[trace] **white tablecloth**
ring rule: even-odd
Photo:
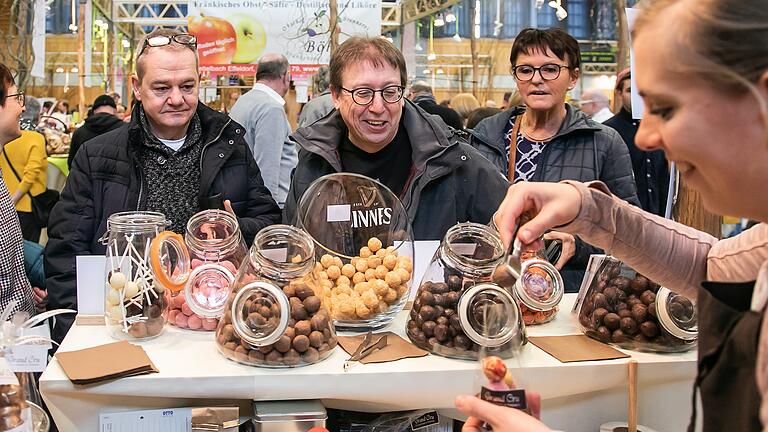
[[[472,393],[477,385],[478,370],[475,362],[454,360],[432,355],[382,364],[356,365],[347,372],[343,372],[343,363],[347,356],[340,347],[325,361],[306,367],[280,370],[249,367],[225,359],[215,348],[212,334],[177,329],[169,326],[160,338],[141,343],[160,372],[86,387],[75,386],[68,380],[56,360],[52,361],[40,380],[41,392],[61,431],[97,431],[99,413],[151,408],[198,406],[229,400],[247,399],[264,400],[321,399],[327,407],[376,412],[382,411],[425,408],[450,409],[455,395]],[[596,362],[562,363],[529,343],[524,347],[513,375],[528,382],[528,387],[543,394],[543,418],[551,427],[569,431],[597,431],[601,423],[627,419],[627,359]],[[696,368],[695,352],[662,355],[629,352],[639,363],[639,422],[660,431],[683,431],[689,418],[691,388]],[[82,326],[74,325],[58,351],[71,351],[112,342],[103,326]],[[579,334],[575,320],[569,311],[576,295],[566,295],[557,319],[543,326],[528,327],[530,336]],[[403,336],[407,313],[403,311],[389,329]]]

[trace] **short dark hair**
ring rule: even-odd
[[[263,61],[259,61],[257,65],[256,81],[263,80],[271,80],[282,79],[288,71],[289,63],[285,57],[280,57],[282,58]]]
[[[424,93],[433,94],[433,91],[431,86],[423,82],[417,82],[411,85],[411,93],[413,94]]]
[[[4,107],[9,93],[9,88],[16,84],[15,83],[12,73],[8,67],[1,63],[0,64],[0,106]]]
[[[151,49],[155,47],[143,47],[148,39],[159,36],[164,36],[171,37],[180,34],[184,34],[181,31],[169,28],[157,28],[140,40],[135,62],[136,74],[140,82],[145,72],[143,62],[139,61]],[[192,51],[195,55],[196,68],[198,64],[197,50],[194,46],[172,43],[165,46],[157,47],[156,48],[177,50],[188,49]]]
[[[572,72],[580,67],[580,52],[578,41],[562,29],[556,28],[543,29],[527,28],[521,31],[516,37],[513,44],[510,55],[510,62],[513,68],[517,59],[520,54],[529,54],[533,51],[539,51],[544,52],[548,49],[561,60],[567,61],[568,65]]]
[[[330,71],[330,86],[336,90],[342,88],[342,75],[346,67],[355,63],[368,62],[377,67],[381,67],[387,64],[399,71],[400,75],[401,85],[405,86],[407,82],[407,71],[404,56],[392,43],[381,37],[366,37],[356,36],[348,39],[332,54],[329,67]]]
[[[480,107],[471,112],[467,120],[466,129],[474,129],[480,121],[486,118],[497,114],[501,112],[501,109],[493,107]]]

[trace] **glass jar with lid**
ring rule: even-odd
[[[513,355],[526,340],[525,329],[517,302],[511,291],[492,282],[491,277],[494,269],[503,258],[503,249],[498,235],[489,227],[474,223],[461,223],[449,229],[428,267],[420,284],[407,325],[406,333],[414,344],[435,354],[462,359],[477,359],[481,348],[485,348],[485,352],[505,358]]]
[[[369,331],[387,326],[403,308],[408,298],[412,279],[414,250],[410,220],[404,207],[396,195],[384,185],[365,176],[348,173],[336,173],[319,178],[308,187],[299,202],[294,224],[308,233],[314,241],[321,294],[328,307],[337,329],[348,331]]]
[[[577,299],[578,318],[581,329],[588,337],[626,349],[653,352],[681,352],[696,348],[698,325],[695,303],[687,297],[677,294],[645,277],[617,259],[608,256],[603,258],[591,280]]]
[[[224,314],[216,330],[216,344],[220,352],[229,359],[249,365],[269,367],[293,367],[315,363],[328,357],[336,346],[337,341],[331,317],[324,305],[315,274],[315,254],[313,240],[300,229],[285,225],[273,225],[262,230],[256,235],[248,257],[240,268],[226,305]]]
[[[543,250],[537,251],[526,251],[521,254],[521,260],[524,270],[521,276],[516,283],[514,292],[517,298],[525,325],[536,325],[549,322],[556,317],[558,310],[558,305],[564,293],[564,283],[560,272],[548,261],[543,257]]]
[[[180,328],[195,330],[212,331],[217,327],[219,319],[223,313],[227,298],[238,269],[248,252],[235,216],[223,210],[210,209],[199,212],[188,221],[184,238],[174,233],[166,231],[157,236],[152,245],[152,265],[158,281],[165,288],[168,304],[167,319],[169,323]]]
[[[118,339],[135,339],[140,340],[154,338],[162,333],[165,322],[163,312],[166,306],[163,287],[156,282],[150,263],[150,247],[153,239],[169,225],[164,215],[156,212],[133,211],[116,213],[109,217],[107,223],[107,231],[102,239],[106,245],[105,322],[111,336]]]

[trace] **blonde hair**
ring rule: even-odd
[[[675,72],[700,78],[710,83],[719,90],[736,94],[751,92],[759,102],[764,119],[768,122],[768,102],[757,89],[756,83],[768,69],[768,10],[765,0],[646,0],[641,5],[641,13],[638,17],[633,30],[634,38],[648,27],[652,27],[670,7],[682,8],[675,26],[665,31],[674,31],[675,46],[671,49],[675,57],[667,66]]]
[[[465,123],[470,114],[476,109],[480,107],[480,103],[472,94],[468,93],[460,93],[452,97],[450,101],[450,106],[461,115],[461,116]]]

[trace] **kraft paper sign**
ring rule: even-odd
[[[565,336],[529,337],[529,341],[533,344],[562,362],[566,363],[571,362],[605,360],[627,358],[630,356],[607,345],[592,339],[584,335],[568,335]]]

